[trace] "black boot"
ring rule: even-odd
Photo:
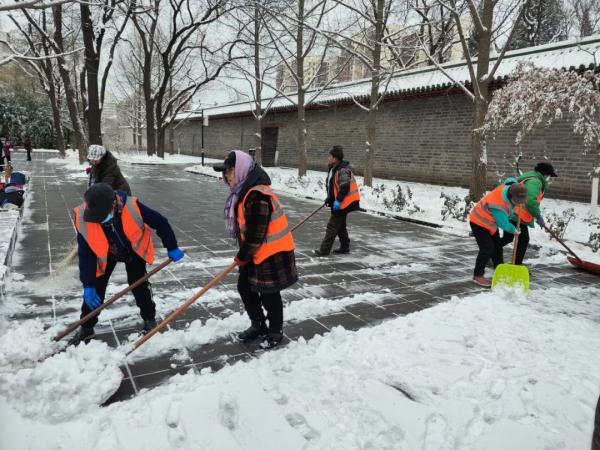
[[[283,338],[283,334],[280,332],[269,332],[265,337],[262,344],[261,345],[263,348],[268,349],[272,348],[276,346],[281,342]]]
[[[94,337],[95,337],[94,329],[86,327],[81,327],[77,332],[68,342],[68,346],[78,346],[82,342],[86,343]]]
[[[144,322],[143,329],[142,333],[145,335],[157,326],[157,323],[155,319],[151,319],[149,320],[145,320]]]
[[[319,249],[313,251],[314,256],[321,257],[327,256],[330,254],[324,252]]]
[[[252,320],[249,328],[238,334],[238,339],[244,341],[253,340],[259,337],[266,335],[268,332],[267,326],[264,322]]]
[[[333,253],[336,254],[346,254],[350,253],[350,251],[349,247],[342,247],[342,246],[338,248],[333,250]]]

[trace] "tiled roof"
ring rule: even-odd
[[[495,80],[504,80],[519,63],[530,62],[538,67],[571,70],[595,68],[596,61],[600,61],[600,34],[583,39],[566,41],[507,52],[495,74]],[[386,92],[386,96],[395,96],[404,94],[429,92],[454,87],[454,83],[436,67],[430,66],[400,73],[391,80]],[[353,98],[358,101],[368,98],[370,91],[370,78],[332,85],[319,94],[312,104],[331,104],[348,101]],[[250,113],[254,107],[253,102],[239,102],[204,108],[204,114],[213,117]],[[454,79],[466,84],[470,84],[469,72],[465,61],[454,61],[441,66]],[[295,108],[295,104],[296,94],[289,94],[290,99],[281,97],[274,100],[270,111]],[[201,111],[185,111],[179,114],[177,119],[184,120],[200,117]],[[492,67],[497,57],[491,57],[490,67]],[[267,105],[271,99],[263,99],[263,104]],[[305,98],[312,98],[309,91]]]

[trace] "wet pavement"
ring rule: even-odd
[[[483,291],[470,281],[477,248],[472,238],[450,234],[435,228],[359,212],[349,215],[352,254],[315,259],[310,253],[320,245],[329,213],[323,210],[295,232],[297,264],[300,276],[299,283],[282,293],[287,310],[294,313],[284,326],[285,342],[325,333],[337,326],[354,330],[427,308],[457,295],[471,294]],[[71,209],[80,203],[87,180],[45,160],[57,155],[36,153],[33,162],[26,165],[22,154],[16,153],[15,170],[29,170],[31,174],[30,193],[12,263],[12,280],[8,279],[6,301],[15,321],[39,316],[46,324],[69,323],[77,319],[81,300],[81,290],[75,265],[55,279],[50,277],[75,243]],[[159,315],[163,317],[231,263],[236,247],[224,231],[223,206],[227,193],[223,184],[214,178],[183,172],[184,165],[121,165],[139,200],[165,215],[173,226],[181,247],[188,247],[189,253],[182,263],[172,264],[152,278],[152,287]],[[246,344],[238,342],[229,334],[200,345],[180,346],[150,357],[133,358],[123,384],[111,401],[126,399],[140,390],[160,384],[175,374],[206,369],[217,370],[225,365],[257,356],[264,351],[257,343]],[[243,310],[236,292],[237,273],[232,273],[206,298],[202,298],[169,326],[170,330],[182,330],[195,320],[220,324]],[[97,338],[115,346],[138,338],[141,321],[133,297],[129,295],[102,313],[96,330]],[[597,284],[598,277],[561,265],[535,265],[531,275],[531,288]],[[295,224],[317,207],[317,202],[280,195],[291,225]],[[111,280],[110,296],[124,287],[126,282],[124,266],[118,265]],[[160,241],[156,239],[157,263],[167,257]],[[323,306],[311,309],[311,302]]]

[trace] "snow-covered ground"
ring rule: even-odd
[[[65,352],[39,363],[33,362],[45,353],[40,343],[50,338],[35,321],[12,325],[0,339],[0,393],[4,399],[0,408],[0,448],[78,448],[83,443],[90,449],[202,448],[223,449],[377,448],[430,449],[576,449],[589,447],[595,403],[600,392],[600,318],[599,289],[565,288],[531,292],[527,296],[510,291],[482,294],[453,300],[419,312],[354,332],[338,328],[307,342],[302,339],[253,360],[229,366],[214,374],[210,370],[173,377],[170,382],[127,401],[102,408],[96,404],[115,388],[122,354],[99,343]]]
[[[356,177],[361,193],[361,206],[371,212],[391,214],[429,222],[442,226],[448,232],[467,234],[470,230],[468,223],[452,217],[442,217],[444,200],[440,195],[457,196],[463,200],[469,190],[462,188],[375,178],[372,188],[363,185],[363,177]],[[589,204],[577,202],[546,198],[542,204],[543,215],[547,218],[551,213],[561,216],[564,211],[573,208],[574,216],[567,227],[564,238],[575,243],[571,247],[584,259],[600,263],[600,255],[592,252],[586,244],[591,231],[599,232],[583,220],[592,215],[600,217],[600,210],[593,214]],[[271,178],[274,188],[278,191],[309,198],[324,199],[326,172],[309,170],[303,178],[297,176],[297,169],[269,167],[265,169]],[[531,232],[531,240],[536,244],[545,246],[551,249],[563,250],[562,246],[550,238],[548,234],[536,226]],[[184,169],[190,172],[216,177],[221,176],[208,165],[197,165]],[[394,203],[399,187],[408,201],[405,207],[399,208]],[[408,199],[407,188],[411,190],[412,198]],[[458,207],[464,207],[463,201]]]
[[[201,164],[201,157],[198,157],[180,154],[165,154],[163,159],[155,155],[149,157],[145,152],[129,151],[114,151],[113,153],[117,159],[126,163],[141,164],[197,164]],[[207,157],[204,161],[208,161]]]

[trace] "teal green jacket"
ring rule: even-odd
[[[536,171],[530,171],[524,173],[517,178],[518,183],[527,180],[524,184],[527,188],[527,195],[525,207],[530,214],[535,218],[541,214],[541,210],[537,200],[539,194],[546,191],[548,187],[548,182],[542,174]],[[517,222],[517,216],[513,213],[510,218],[510,221]],[[534,227],[534,218],[526,224],[530,227]]]

